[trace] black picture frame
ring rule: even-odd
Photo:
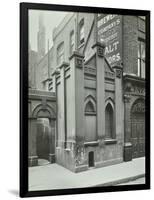
[[[20,3],[20,197],[32,197],[41,196],[77,194],[89,193],[112,192],[121,191],[150,189],[150,11],[144,10],[136,10],[111,8],[89,7],[78,6],[64,5],[40,4],[34,3]],[[145,184],[132,185],[110,186],[102,187],[84,188],[68,189],[36,191],[28,191],[28,10],[30,9],[38,10],[69,11],[82,12],[97,13],[101,12],[108,13],[126,15],[140,15],[146,17],[146,67],[146,84],[146,122],[145,120],[146,128],[146,158],[145,156],[146,162],[146,180]]]

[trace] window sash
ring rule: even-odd
[[[62,43],[57,49],[57,64],[61,64],[64,60],[64,43]]]
[[[137,75],[142,78],[145,78],[145,42],[140,40],[138,40],[138,71]]]

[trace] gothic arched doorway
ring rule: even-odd
[[[145,104],[144,100],[140,99],[138,99],[133,105],[131,111],[131,132],[132,150],[132,157],[135,158],[145,156]]]

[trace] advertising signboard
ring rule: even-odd
[[[98,37],[98,41],[101,42],[106,42],[105,55],[110,65],[113,66],[122,62],[122,17],[121,15],[103,14],[98,14],[97,17],[97,23]]]

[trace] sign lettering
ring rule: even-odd
[[[122,16],[118,15],[112,15],[98,14],[97,19],[98,38],[99,43],[100,42],[106,42],[105,55],[109,63],[112,66],[116,64],[119,64],[122,58],[122,20]]]

